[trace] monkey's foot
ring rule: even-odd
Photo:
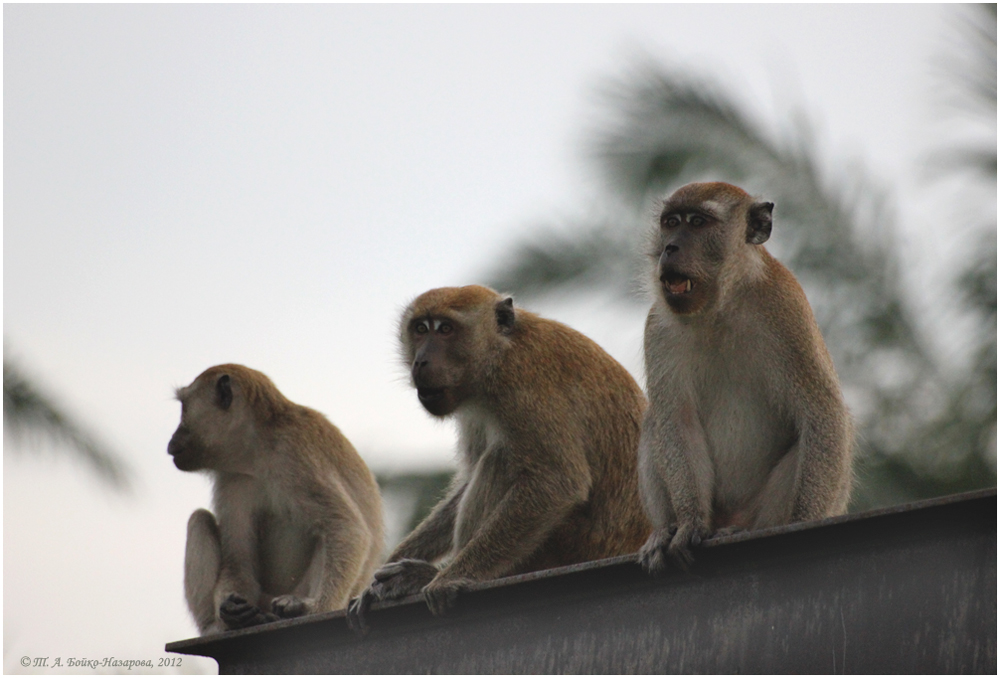
[[[667,562],[665,556],[665,552],[671,541],[677,528],[672,526],[654,530],[640,550],[638,560],[639,564],[651,575],[657,576],[663,573],[667,568]]]
[[[467,579],[454,579],[445,581],[433,581],[423,588],[423,596],[433,616],[443,616],[455,607],[460,593],[468,589],[472,581]]]
[[[419,592],[436,577],[439,571],[436,566],[426,561],[413,559],[404,559],[399,561],[388,563],[375,572],[372,584],[357,598],[349,605],[347,617],[348,626],[357,634],[363,635],[369,631],[364,618],[373,602],[397,599]]]
[[[258,607],[249,603],[246,599],[238,594],[232,593],[220,604],[219,616],[228,629],[240,629],[278,620],[277,616],[271,613],[264,612]]]
[[[272,612],[280,618],[292,618],[302,616],[308,613],[310,607],[306,602],[294,595],[281,595],[273,599],[271,603]]]

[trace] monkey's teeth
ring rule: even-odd
[[[690,292],[692,288],[692,280],[687,278],[680,281],[667,283],[667,288],[671,294],[677,295]]]

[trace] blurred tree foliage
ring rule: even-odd
[[[708,78],[673,71],[647,61],[606,89],[607,119],[594,135],[593,156],[608,189],[607,218],[541,225],[532,240],[515,244],[501,260],[516,263],[490,276],[493,287],[533,296],[561,288],[579,291],[605,289],[636,303],[637,312],[646,306],[636,272],[649,269],[641,254],[642,240],[653,222],[654,200],[692,180],[725,180],[776,202],[775,217],[782,236],[771,241],[775,254],[796,273],[811,301],[857,419],[860,453],[853,511],[996,484],[996,220],[983,228],[983,246],[955,282],[967,312],[976,318],[979,329],[973,363],[961,371],[943,366],[936,350],[922,334],[902,280],[894,217],[887,205],[887,193],[857,167],[825,172],[807,119],[799,113],[773,131],[746,111],[735,96]],[[959,91],[966,114],[996,117],[996,4],[968,9],[962,37],[967,58],[950,65],[951,86]],[[995,136],[990,146],[947,149],[938,172],[971,172],[992,185],[995,205],[996,151]]]
[[[453,474],[450,470],[437,470],[426,472],[396,473],[380,473],[375,476],[388,505],[392,499],[401,499],[403,505],[399,508],[403,514],[403,536],[411,532],[430,511],[444,496],[450,484]]]
[[[39,435],[45,437],[58,444],[56,449],[73,452],[106,483],[119,490],[126,490],[131,487],[130,472],[119,456],[94,438],[57,407],[48,396],[42,394],[7,355],[8,351],[5,341],[3,365],[3,404],[4,434],[16,440]],[[37,446],[19,446],[15,449],[38,449]]]

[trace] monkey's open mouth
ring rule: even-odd
[[[444,397],[445,392],[445,388],[441,387],[442,388],[418,388],[418,398],[423,403],[428,403],[437,401]]]
[[[693,288],[693,281],[689,278],[679,274],[668,274],[662,280],[664,289],[671,295],[678,295],[690,293]]]

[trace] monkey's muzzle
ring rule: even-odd
[[[445,388],[431,388],[424,387],[416,389],[418,393],[418,398],[422,404],[429,404],[437,402],[443,399],[445,394]]]

